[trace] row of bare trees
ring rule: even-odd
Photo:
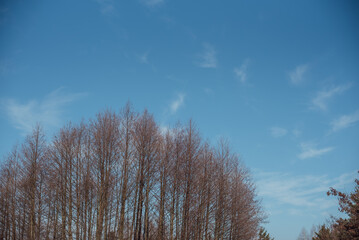
[[[262,217],[261,209],[256,197],[254,187],[247,170],[240,162],[236,154],[231,152],[226,141],[222,141],[215,147],[202,140],[191,121],[185,126],[179,125],[164,132],[160,130],[152,115],[145,111],[141,114],[134,112],[128,103],[125,108],[118,114],[108,111],[99,113],[95,119],[76,125],[68,124],[57,133],[51,141],[46,141],[40,126],[36,127],[20,147],[15,147],[2,164],[0,175],[0,239],[132,239],[136,240],[165,239],[173,240],[184,239],[234,239],[253,239],[257,234]]]

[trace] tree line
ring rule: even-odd
[[[346,219],[341,217],[337,218],[332,216],[328,221],[328,223],[317,226],[313,226],[309,235],[304,227],[296,240],[359,240],[359,179],[354,179],[355,184],[354,191],[350,193],[345,193],[337,190],[331,187],[327,193],[328,196],[333,196],[337,197],[339,206],[338,205],[338,210],[346,215]]]
[[[259,226],[263,219],[263,215],[250,174],[245,166],[241,163],[237,154],[232,152],[227,142],[221,139],[215,147],[202,139],[198,130],[191,121],[184,125],[178,124],[172,128],[162,132],[153,116],[145,110],[141,113],[135,112],[128,103],[119,113],[108,111],[100,112],[94,119],[78,124],[68,123],[55,134],[49,142],[45,138],[45,134],[40,126],[35,127],[20,146],[16,146],[3,161],[0,171],[0,239],[90,239],[178,240],[190,239],[221,240],[254,239],[258,234]]]
[[[332,188],[327,192],[327,196],[333,196],[337,197],[339,205],[338,210],[343,213],[348,217],[346,218],[334,218],[333,216],[331,223],[326,225],[324,224],[318,227],[318,229],[313,238],[313,240],[359,240],[359,179],[355,179],[355,187],[353,192],[349,193],[345,193]]]

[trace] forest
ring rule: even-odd
[[[137,113],[129,103],[117,113],[109,110],[98,113],[95,118],[76,124],[68,123],[52,136],[47,136],[40,125],[36,126],[23,143],[16,146],[2,161],[0,172],[0,239],[120,239],[148,240],[153,239],[209,239],[224,240],[251,239],[255,238],[265,217],[249,171],[240,160],[239,155],[231,150],[228,141],[220,140],[214,146],[203,139],[191,120],[185,125],[178,124],[169,129],[162,130],[147,110]]]

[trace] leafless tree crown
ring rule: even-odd
[[[192,121],[185,125],[179,125],[164,132],[160,130],[152,115],[146,111],[140,114],[133,111],[128,103],[118,114],[110,111],[101,112],[93,119],[86,123],[65,125],[50,141],[46,141],[43,130],[38,125],[21,146],[17,146],[5,159],[0,169],[0,239],[87,239],[180,240],[191,239],[220,240],[255,239],[263,218],[261,208],[255,193],[255,189],[247,170],[231,150],[227,142],[221,139],[216,147],[202,140]]]

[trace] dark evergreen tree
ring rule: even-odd
[[[325,226],[324,224],[320,226],[318,232],[316,232],[314,237],[311,239],[316,240],[334,240],[334,237],[332,232],[330,228]]]
[[[274,238],[270,237],[269,233],[266,231],[264,227],[260,227],[259,233],[258,240],[274,240]]]

